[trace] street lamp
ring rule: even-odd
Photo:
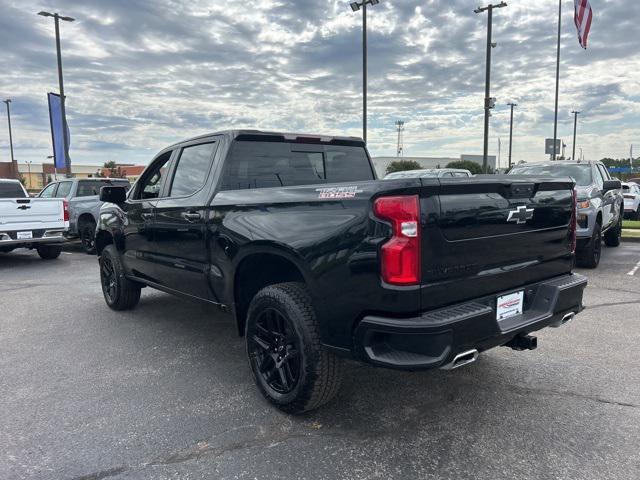
[[[37,14],[46,17],[54,17],[56,42],[57,58],[59,84],[61,108],[61,112],[63,127],[63,141],[65,165],[68,178],[71,176],[71,169],[69,153],[69,148],[67,134],[68,129],[66,117],[66,110],[65,106],[66,100],[64,92],[60,39],[59,22],[60,20],[69,22],[73,22],[75,19],[71,17],[61,16],[57,13],[53,13],[42,11]]]
[[[367,143],[367,14],[366,16],[367,9],[367,5],[377,5],[380,0],[364,0],[360,2],[356,1],[349,4],[353,12],[356,12],[362,9],[363,15],[363,140]]]
[[[517,105],[516,103],[508,103],[510,104],[506,104],[511,107],[510,122],[510,131],[509,148],[509,152],[508,165],[510,171],[512,164],[512,149],[513,131],[514,109]]]
[[[6,104],[8,123],[9,135],[10,149],[12,169],[14,170],[14,174],[15,178],[19,178],[17,166],[14,157],[14,152],[12,138],[12,129],[11,122],[10,107],[11,99],[6,99],[2,101]]]
[[[491,4],[485,7],[479,7],[473,11],[478,14],[488,11],[487,41],[486,64],[485,97],[484,128],[483,172],[487,174],[488,166],[489,129],[490,110],[495,107],[495,99],[491,98],[490,93],[491,56],[491,50],[497,46],[492,40],[492,29],[493,9],[506,7],[507,3],[503,1],[499,4]]]

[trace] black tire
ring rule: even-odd
[[[52,260],[57,259],[60,255],[62,251],[62,247],[54,245],[42,245],[37,247],[37,252],[40,257],[44,260]]]
[[[92,221],[82,224],[80,232],[80,237],[83,249],[86,253],[92,255],[96,253],[95,236],[96,224]]]
[[[612,227],[605,233],[604,238],[605,244],[609,247],[617,247],[621,244],[622,234],[622,215],[620,215],[617,224],[613,227]]]
[[[342,372],[342,360],[326,349],[321,343],[318,323],[309,293],[304,285],[299,283],[282,283],[266,287],[258,292],[251,302],[248,312],[245,332],[247,352],[257,386],[267,400],[286,413],[296,414],[315,409],[328,402],[336,395],[340,387]]]
[[[600,261],[602,246],[602,235],[600,222],[594,225],[594,230],[591,239],[586,246],[576,252],[576,263],[578,267],[594,269],[598,267]]]
[[[128,310],[134,308],[139,301],[141,292],[141,286],[125,277],[124,269],[119,255],[114,245],[107,245],[103,251],[99,259],[101,284],[104,297],[107,304],[110,308],[117,311]]]
[[[640,220],[640,205],[634,214],[632,214],[632,219],[637,221]]]

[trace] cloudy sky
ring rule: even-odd
[[[52,151],[45,93],[58,90],[53,21],[35,14],[42,9],[76,17],[76,23],[62,23],[62,43],[72,161],[79,163],[125,162],[146,163],[161,148],[180,139],[221,129],[241,127],[361,136],[361,13],[352,13],[346,0],[146,0],[120,0],[52,1],[0,0],[0,98],[12,98],[12,116],[16,159],[40,162]],[[395,155],[395,120],[406,121],[405,152],[407,156],[457,156],[462,153],[482,154],[486,15],[475,15],[476,0],[383,0],[369,11],[370,118],[369,147],[373,155]],[[640,152],[640,1],[591,0],[595,16],[588,51],[580,49],[573,23],[573,1],[564,0],[562,71],[559,133],[571,150],[572,109],[581,110],[578,145],[588,158],[626,157],[633,142]],[[557,0],[514,0],[494,14],[493,93],[499,101],[491,122],[491,153],[497,154],[499,137],[505,162],[509,129],[508,101],[517,101],[514,141],[514,159],[544,160],[544,138],[553,136],[553,123]],[[0,161],[9,158],[6,115],[0,115]]]

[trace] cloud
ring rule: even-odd
[[[35,15],[39,10],[55,10],[78,19],[61,25],[63,56],[73,161],[99,163],[108,160],[146,162],[165,145],[197,134],[235,127],[357,135],[361,135],[361,13],[352,13],[346,0],[303,2],[291,0],[262,0],[258,2],[153,0],[31,1],[1,0],[4,15],[0,19],[0,63],[5,67],[0,79],[0,96],[11,97],[16,158],[41,162],[51,151],[45,92],[58,90],[52,20]],[[369,56],[369,143],[374,156],[395,153],[395,120],[405,120],[405,155],[455,156],[464,153],[481,153],[482,147],[486,14],[476,15],[467,0],[385,0],[368,10]],[[626,156],[630,143],[640,142],[640,57],[635,27],[640,19],[640,2],[596,1],[590,49],[584,52],[578,45],[570,9],[563,16],[561,93],[559,115],[560,136],[571,143],[573,109],[580,109],[579,144],[590,158]],[[544,138],[553,134],[557,0],[534,2],[514,2],[495,12],[492,93],[499,100],[491,121],[491,151],[496,154],[498,137],[506,149],[509,126],[508,101],[517,102],[514,130],[514,158],[542,161]],[[0,126],[0,160],[8,158],[7,137]]]

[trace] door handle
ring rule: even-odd
[[[189,222],[195,222],[201,219],[201,217],[200,213],[194,212],[183,212],[181,215],[183,219],[184,219]]]
[[[149,220],[153,219],[153,213],[142,213],[141,215],[144,220]]]

